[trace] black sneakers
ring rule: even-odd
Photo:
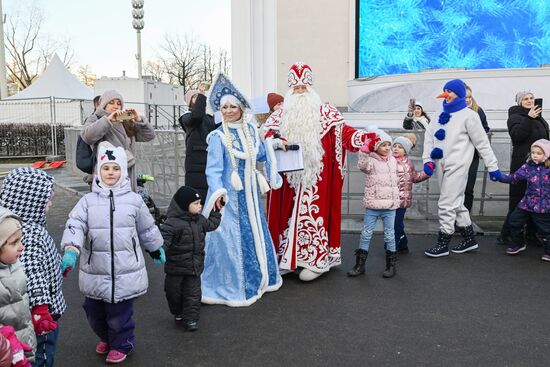
[[[438,235],[438,239],[436,244],[432,247],[426,250],[425,251],[425,255],[429,257],[435,257],[433,258],[447,256],[449,255],[448,243],[449,244],[452,238],[452,235],[444,233],[445,232],[440,231]]]
[[[454,253],[463,253],[475,250],[479,248],[478,244],[475,239],[472,225],[465,227],[458,227],[459,231],[460,231],[463,238],[461,242],[450,250]]]

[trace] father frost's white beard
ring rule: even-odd
[[[282,137],[286,138],[289,144],[299,144],[302,150],[304,165],[304,171],[289,172],[285,174],[291,186],[296,188],[301,184],[304,189],[315,185],[318,180],[318,176],[323,168],[322,161],[324,150],[321,144],[321,137],[320,106],[308,98],[307,93],[299,95],[292,95],[290,102],[285,99],[285,108],[280,125],[280,130]]]

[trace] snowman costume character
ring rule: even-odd
[[[463,80],[455,79],[446,83],[441,94],[436,98],[446,98],[443,102],[443,111],[439,116],[438,121],[429,125],[425,133],[425,137],[423,157],[425,174],[431,175],[437,170],[440,195],[438,202],[438,212],[440,227],[437,243],[424,252],[428,257],[438,257],[450,255],[448,247],[455,229],[455,222],[464,239],[459,244],[450,250],[455,253],[462,253],[478,249],[468,210],[464,205],[464,192],[467,181],[469,167],[476,149],[482,158],[490,173],[491,180],[496,181],[501,177],[497,160],[492,150],[487,136],[480,121],[479,115],[467,107],[465,99],[466,89]]]

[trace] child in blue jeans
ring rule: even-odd
[[[376,130],[377,138],[367,139],[361,150],[358,162],[358,168],[366,174],[366,179],[363,202],[365,209],[363,229],[361,234],[359,248],[355,251],[356,261],[354,268],[347,273],[351,278],[365,273],[365,263],[368,256],[369,247],[376,222],[379,217],[383,220],[384,230],[384,239],[386,251],[386,268],[382,277],[389,278],[395,276],[397,256],[394,231],[395,212],[399,205],[399,190],[397,172],[397,162],[391,153],[391,146],[392,140],[390,136],[381,130]]]

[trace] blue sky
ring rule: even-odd
[[[98,76],[120,76],[125,69],[127,76],[137,76],[137,63],[135,59],[136,47],[136,34],[131,25],[131,0],[2,0],[3,12],[9,16],[18,10],[25,11],[33,3],[44,11],[44,31],[53,39],[69,39],[75,54],[74,62],[72,66],[73,72],[81,65],[89,65],[92,72]],[[198,40],[205,42],[216,48],[224,48],[230,51],[231,28],[230,9],[230,0],[145,0],[145,27],[142,33],[142,52],[144,62],[155,57],[157,49],[165,34],[194,34]]]

